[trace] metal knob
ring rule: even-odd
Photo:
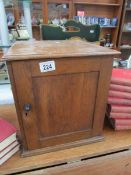
[[[24,108],[23,106],[25,112],[29,112],[30,111],[32,107],[31,104],[24,104]]]

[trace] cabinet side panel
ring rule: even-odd
[[[19,108],[19,103],[17,94],[16,90],[16,86],[14,76],[12,67],[12,63],[11,62],[7,62],[7,66],[9,74],[10,81],[11,85],[11,87],[13,94],[15,105],[17,114],[18,122],[19,120],[20,132],[21,130],[20,134],[22,143],[23,144],[26,149],[27,147],[27,145],[25,137],[23,123],[21,118],[21,114]]]
[[[109,57],[101,59],[101,64],[100,73],[98,89],[96,99],[96,103],[94,115],[95,116],[94,118],[93,135],[96,136],[101,135],[103,129],[103,125],[105,113],[107,101],[108,94],[110,81],[111,77],[112,67],[112,61],[111,57]]]
[[[30,71],[30,67],[28,62],[21,61],[17,61],[12,63],[13,76],[14,78],[15,91],[17,95],[17,99],[16,101],[19,112],[19,117],[23,127],[21,131],[21,132],[25,134],[24,140],[26,140],[27,144],[27,149],[35,149],[39,147],[39,143],[37,137],[37,131],[35,117],[34,99],[32,91],[32,83]],[[26,104],[30,104],[31,106],[31,110],[28,112],[27,113],[24,109],[24,105]],[[25,146],[24,149],[26,149]]]

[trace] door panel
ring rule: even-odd
[[[55,76],[39,77],[33,78],[33,87],[35,87],[33,92],[35,99],[35,105],[37,116],[36,115],[40,138],[39,139],[44,142],[46,140],[53,140],[57,137],[65,137],[65,134],[69,136],[76,132],[83,134],[91,131],[93,124],[94,111],[95,105],[95,100],[97,91],[99,72],[91,72],[89,73],[80,73],[70,74]],[[87,139],[87,134],[86,137]]]

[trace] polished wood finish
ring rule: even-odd
[[[131,158],[131,152],[130,150],[119,153],[117,153],[105,156],[94,158],[87,160],[81,160],[83,161],[78,160],[71,163],[67,163],[67,165],[63,165],[52,168],[42,169],[44,170],[38,170],[31,172],[22,173],[22,175],[44,175],[83,175],[87,175],[87,171],[88,173],[88,175],[108,175],[112,174],[113,175],[122,173],[121,174],[121,175],[123,174],[130,175],[131,169],[131,164],[130,166]]]
[[[119,54],[119,52],[91,44],[84,41],[38,41],[20,42],[13,45],[9,52],[5,55],[8,65],[14,94],[23,141],[23,152],[24,156],[37,154],[43,152],[47,152],[76,146],[100,140],[103,138],[102,134],[104,117],[110,79],[112,66],[113,57]],[[55,62],[56,70],[49,72],[42,73],[39,67],[39,63],[46,61],[51,61],[52,59]],[[31,109],[28,113],[23,110],[25,104],[31,104]]]
[[[42,174],[63,174],[67,174],[72,173],[73,175],[77,175],[81,174],[85,175],[88,173],[90,175],[96,174],[97,175],[103,174],[102,175],[108,174],[106,175],[115,174],[123,174],[130,175],[131,169],[130,160],[131,162],[131,150],[130,152],[131,144],[131,131],[114,131],[105,127],[104,132],[105,141],[99,142],[89,145],[84,145],[79,147],[68,149],[63,150],[39,155],[31,157],[21,158],[19,152],[1,166],[0,167],[0,174],[2,175],[14,173],[20,173],[28,171],[26,174],[31,174],[35,175]],[[5,105],[0,107],[0,112],[1,116],[8,120],[13,124],[19,129],[19,123],[18,125],[16,110],[14,105]],[[67,164],[63,166],[59,164]],[[57,166],[54,169],[53,166]],[[119,151],[119,153],[114,153]],[[104,155],[109,154],[111,155]],[[37,169],[42,169],[40,170]]]
[[[31,40],[29,41],[18,41],[9,49],[8,53],[5,54],[3,59],[8,61],[17,60],[28,60],[28,59],[32,60],[42,58],[46,60],[49,58],[65,58],[69,59],[72,57],[81,57],[92,56],[90,57],[97,56],[106,56],[111,55],[116,56],[120,54],[120,52],[113,50],[112,50],[108,48],[104,48],[88,42],[77,40],[73,40],[53,41],[39,41]]]

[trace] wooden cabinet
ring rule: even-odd
[[[15,100],[23,141],[24,155],[35,154],[35,153],[46,152],[72,147],[100,140],[103,138],[102,133],[105,110],[111,73],[113,56],[118,55],[119,52],[98,46],[82,41],[30,41],[28,42],[19,42],[13,45],[5,57],[7,61],[13,89]]]

